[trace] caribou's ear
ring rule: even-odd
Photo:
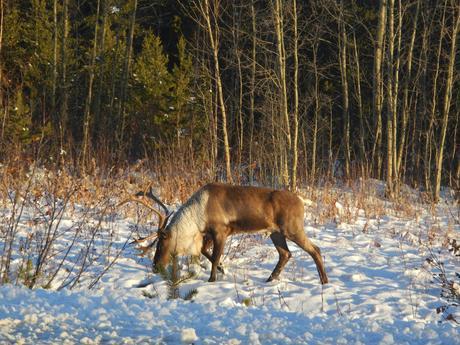
[[[168,222],[171,217],[174,213],[175,212],[171,212],[165,217],[164,224],[164,228],[166,228]]]

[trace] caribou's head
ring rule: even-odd
[[[157,269],[160,267],[165,267],[169,264],[171,249],[171,232],[167,230],[167,225],[162,228],[160,227],[157,232],[157,238],[153,244],[156,242],[156,249],[153,261],[154,268]],[[144,250],[141,246],[139,249]]]
[[[208,196],[207,192],[198,192],[188,199],[174,214],[170,212],[161,200],[152,193],[151,187],[148,192],[144,191],[138,193],[126,201],[134,201],[142,204],[157,214],[159,219],[157,231],[146,237],[134,240],[134,242],[139,243],[138,249],[142,251],[142,256],[149,252],[156,244],[156,249],[153,261],[154,267],[166,267],[168,264],[172,255],[199,255],[203,245],[203,237],[205,234],[207,216],[206,211]],[[151,199],[160,206],[160,209],[155,208],[145,201],[143,197],[147,197]],[[153,242],[145,246],[141,244],[149,240]]]

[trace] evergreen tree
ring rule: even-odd
[[[133,76],[133,87],[130,93],[130,115],[129,122],[130,134],[134,145],[134,149],[139,149],[139,145],[146,145],[152,149],[171,134],[170,126],[171,122],[170,110],[171,76],[167,68],[168,63],[168,59],[163,50],[160,38],[156,36],[152,33],[148,32],[143,40],[142,49],[135,62]]]

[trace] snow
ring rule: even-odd
[[[83,238],[65,259],[65,269],[58,274],[50,289],[37,288],[30,290],[19,284],[0,285],[0,344],[274,344],[460,344],[460,313],[457,307],[450,307],[448,312],[455,321],[447,320],[436,310],[449,302],[441,296],[441,286],[434,281],[433,274],[439,273],[428,259],[433,254],[443,262],[443,266],[448,275],[458,271],[460,257],[452,254],[444,244],[447,237],[459,240],[460,226],[452,218],[453,203],[446,202],[438,204],[435,216],[429,206],[417,205],[415,216],[395,212],[393,205],[386,202],[384,216],[372,216],[345,199],[332,201],[331,207],[337,210],[332,222],[317,222],[318,214],[327,207],[318,199],[307,204],[305,232],[321,249],[330,283],[321,287],[313,260],[293,243],[288,243],[293,255],[278,281],[265,283],[279,257],[270,240],[260,235],[235,236],[228,242],[224,257],[225,275],[219,274],[217,282],[209,283],[210,265],[203,257],[200,265],[191,265],[196,276],[180,285],[181,296],[195,288],[199,292],[190,302],[182,299],[167,300],[167,283],[151,272],[151,259],[137,257],[134,246],[126,245],[138,220],[121,212],[107,215],[102,221],[102,233],[95,237],[90,269],[85,270],[75,286],[62,284],[76,272],[71,266],[81,258],[80,254],[89,237]],[[65,214],[59,225],[62,229],[56,261],[61,260],[77,228],[83,234],[91,234],[90,224],[96,227],[101,217],[80,205]],[[28,207],[20,223],[21,234],[26,237],[43,219],[34,218],[34,208]],[[184,258],[181,262],[182,272],[189,266]],[[452,286],[453,291],[459,291],[458,279]],[[20,256],[13,258],[13,264],[20,265]],[[94,280],[107,268],[99,280]]]
[[[0,292],[1,299],[8,299],[1,312],[2,316],[0,341],[4,343],[17,342],[23,339],[28,343],[49,343],[58,342],[62,339],[69,343],[102,344],[137,343],[189,343],[196,342],[205,344],[226,343],[298,344],[303,343],[394,343],[395,338],[399,344],[428,343],[439,344],[448,343],[453,344],[458,343],[458,330],[451,323],[432,324],[419,320],[398,320],[369,318],[362,320],[349,316],[336,313],[305,313],[285,311],[267,306],[253,307],[246,307],[240,304],[228,304],[218,305],[214,301],[195,303],[180,301],[155,301],[119,294],[108,304],[101,299],[103,295],[82,291],[69,293],[63,292],[45,292],[41,290],[28,290],[18,287],[1,287]],[[82,308],[77,301],[83,298],[90,300],[91,309]],[[370,312],[377,313],[385,311],[374,308]],[[165,309],[170,312],[166,315],[160,312]],[[4,318],[7,311],[10,317]]]
[[[194,329],[192,328],[186,328],[181,331],[181,341],[185,344],[189,344],[197,341],[198,339],[198,337],[197,337]]]

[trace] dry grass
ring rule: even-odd
[[[367,184],[360,183],[352,184],[349,188],[338,187],[338,188],[329,184],[320,187],[310,188],[299,193],[304,197],[312,201],[312,205],[307,205],[308,211],[316,224],[323,225],[329,223],[334,223],[338,224],[342,223],[353,224],[357,221],[358,217],[362,215],[369,220],[382,218],[386,213],[387,202],[383,198],[379,197],[378,192]]]

